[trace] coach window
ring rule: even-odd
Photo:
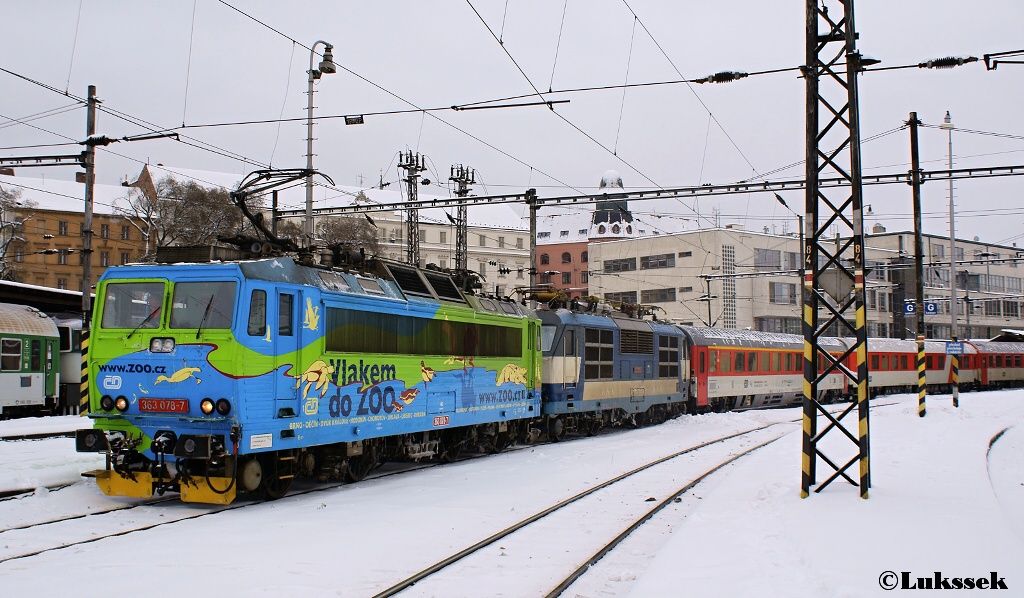
[[[771,355],[770,372],[780,372],[780,354],[774,351]]]
[[[766,352],[760,352],[760,371],[765,372],[769,371],[769,354]]]
[[[706,370],[706,357],[704,352],[699,353],[699,360],[698,373],[704,373]]]
[[[31,340],[30,351],[30,369],[33,371],[40,371],[42,367],[41,357],[42,353],[41,341],[37,339]]]
[[[261,337],[265,335],[267,331],[266,314],[266,303],[267,295],[265,290],[257,289],[251,292],[247,333],[251,336],[257,336]]]
[[[278,336],[293,336],[293,314],[294,294],[281,293],[278,298]]]
[[[736,372],[743,372],[745,369],[745,353],[741,352],[736,352],[734,359],[734,368]]]
[[[710,365],[710,373],[716,373],[718,370],[718,350],[710,350],[710,359],[709,357]]]
[[[7,371],[21,371],[22,341],[18,339],[3,339],[0,342],[0,370]]]

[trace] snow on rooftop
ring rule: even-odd
[[[80,213],[84,212],[84,185],[73,180],[59,179],[47,177],[35,177],[0,175],[0,186],[12,191],[20,191],[20,199],[21,203],[34,202],[36,209]],[[115,214],[117,206],[126,206],[126,197],[130,190],[120,185],[101,184],[97,183],[94,187],[94,214]]]

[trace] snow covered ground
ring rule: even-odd
[[[805,500],[799,499],[800,425],[785,423],[686,455],[607,489],[501,541],[404,592],[411,596],[540,596],[653,504],[732,454],[774,438],[780,439],[717,472],[637,531],[568,590],[565,596],[858,596],[883,594],[878,578],[885,571],[979,577],[997,570],[1010,588],[1006,595],[1024,594],[1024,390],[963,394],[959,411],[944,397],[930,397],[928,417],[918,419],[913,396],[882,397],[876,403],[900,403],[872,410],[873,489],[867,502],[843,481]],[[414,471],[223,512],[173,501],[99,514],[141,501],[105,497],[77,472],[97,466],[95,458],[74,453],[72,438],[0,443],[0,488],[28,480],[30,486],[78,481],[66,488],[1,502],[0,530],[0,587],[5,595],[47,594],[176,596],[187,594],[368,596],[530,514],[653,459],[734,432],[799,417],[796,409],[684,417],[655,427],[521,449],[498,455]],[[157,527],[23,558],[11,558],[46,548],[162,523]],[[85,513],[100,513],[58,524],[15,530],[8,529]],[[853,445],[836,433],[829,436],[837,445],[828,454],[846,455]],[[0,422],[0,436],[7,435],[13,422]],[[819,463],[819,480],[829,472]]]

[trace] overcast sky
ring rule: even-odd
[[[423,109],[532,92],[531,86],[474,13],[474,6],[536,86],[543,91],[624,83],[639,83],[700,76],[724,70],[753,71],[800,65],[804,59],[804,2],[628,0],[640,23],[622,0],[568,0],[562,26],[562,0],[491,0],[416,2],[230,2],[307,46],[319,38],[334,43],[336,62]],[[329,119],[316,126],[316,166],[346,186],[396,179],[395,154],[407,147],[429,155],[433,178],[446,179],[450,163],[471,164],[485,184],[476,193],[520,192],[531,185],[542,195],[559,195],[595,187],[605,169],[618,169],[628,188],[736,182],[803,158],[804,84],[791,71],[719,85],[674,85],[549,96],[572,101],[555,107],[572,125],[543,107],[371,116],[360,127]],[[0,66],[82,97],[92,83],[107,107],[165,127],[244,120],[305,117],[308,51],[215,0],[164,2],[45,1],[0,3]],[[948,71],[911,69],[867,74],[861,79],[862,136],[898,128],[915,109],[924,123],[939,124],[948,109],[958,127],[1024,136],[1024,65],[1006,65],[989,72],[980,63]],[[861,0],[856,4],[860,51],[891,65],[1024,48],[1021,26],[1024,5],[1019,1]],[[995,242],[1024,236],[1024,179],[959,181],[957,232]],[[260,163],[283,167],[304,167],[304,122],[181,130],[191,136]],[[137,162],[103,152],[97,162],[101,182],[115,183],[138,172],[141,162],[243,174],[256,166],[171,141],[157,140],[110,147]],[[411,108],[409,104],[342,70],[321,80],[316,93],[317,114],[355,114]],[[740,222],[755,230],[774,226],[780,233],[788,214],[765,194],[702,200],[697,207],[703,218],[718,209],[723,223]],[[1024,164],[1024,140],[956,132],[953,139],[957,166]],[[0,116],[20,118],[72,103],[61,95],[1,72]],[[906,130],[864,145],[865,173],[905,172],[910,155]],[[902,186],[867,188],[865,200],[892,230],[909,228],[910,189]],[[946,183],[930,183],[923,189],[928,232],[947,233]],[[0,120],[0,147],[60,142],[60,136]],[[83,138],[85,112],[81,109],[31,121],[32,125],[77,139]],[[944,131],[921,130],[923,168],[945,168],[947,148]],[[147,130],[101,113],[98,132],[119,137]],[[668,200],[632,206],[636,212],[693,216],[680,202]],[[70,178],[74,169],[50,168],[18,173]],[[0,149],[0,155],[59,152],[74,148]],[[802,166],[771,174],[771,178],[801,178]],[[799,210],[803,194],[791,191],[786,200]],[[443,186],[422,191],[447,194]]]

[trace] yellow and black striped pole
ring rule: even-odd
[[[862,499],[868,499],[871,482],[869,456],[870,450],[869,427],[869,401],[870,395],[867,351],[866,312],[866,307],[863,300],[858,300],[856,306],[855,332],[858,345],[856,350],[857,370],[858,443],[859,455],[859,483],[860,495]],[[855,277],[855,287],[859,298],[864,298],[864,273],[862,265],[858,265]]]
[[[88,345],[89,347],[89,328],[83,325],[81,332],[81,379],[80,388],[79,415],[84,416],[88,414],[90,409],[89,392]]]
[[[812,302],[813,282],[812,266],[805,267],[803,298],[804,302],[803,306],[804,362],[803,398],[802,439],[802,463],[801,498],[808,498],[811,486],[815,483],[815,471],[816,457],[813,439],[816,434],[817,415],[816,411],[813,380],[815,380],[817,371],[816,357],[813,345],[808,339],[812,338],[817,325],[816,313]],[[805,255],[809,250],[805,248]]]
[[[926,397],[927,393],[926,378],[926,366],[925,337],[920,335],[917,338],[917,352],[918,396],[918,416],[923,418],[926,414]]]

